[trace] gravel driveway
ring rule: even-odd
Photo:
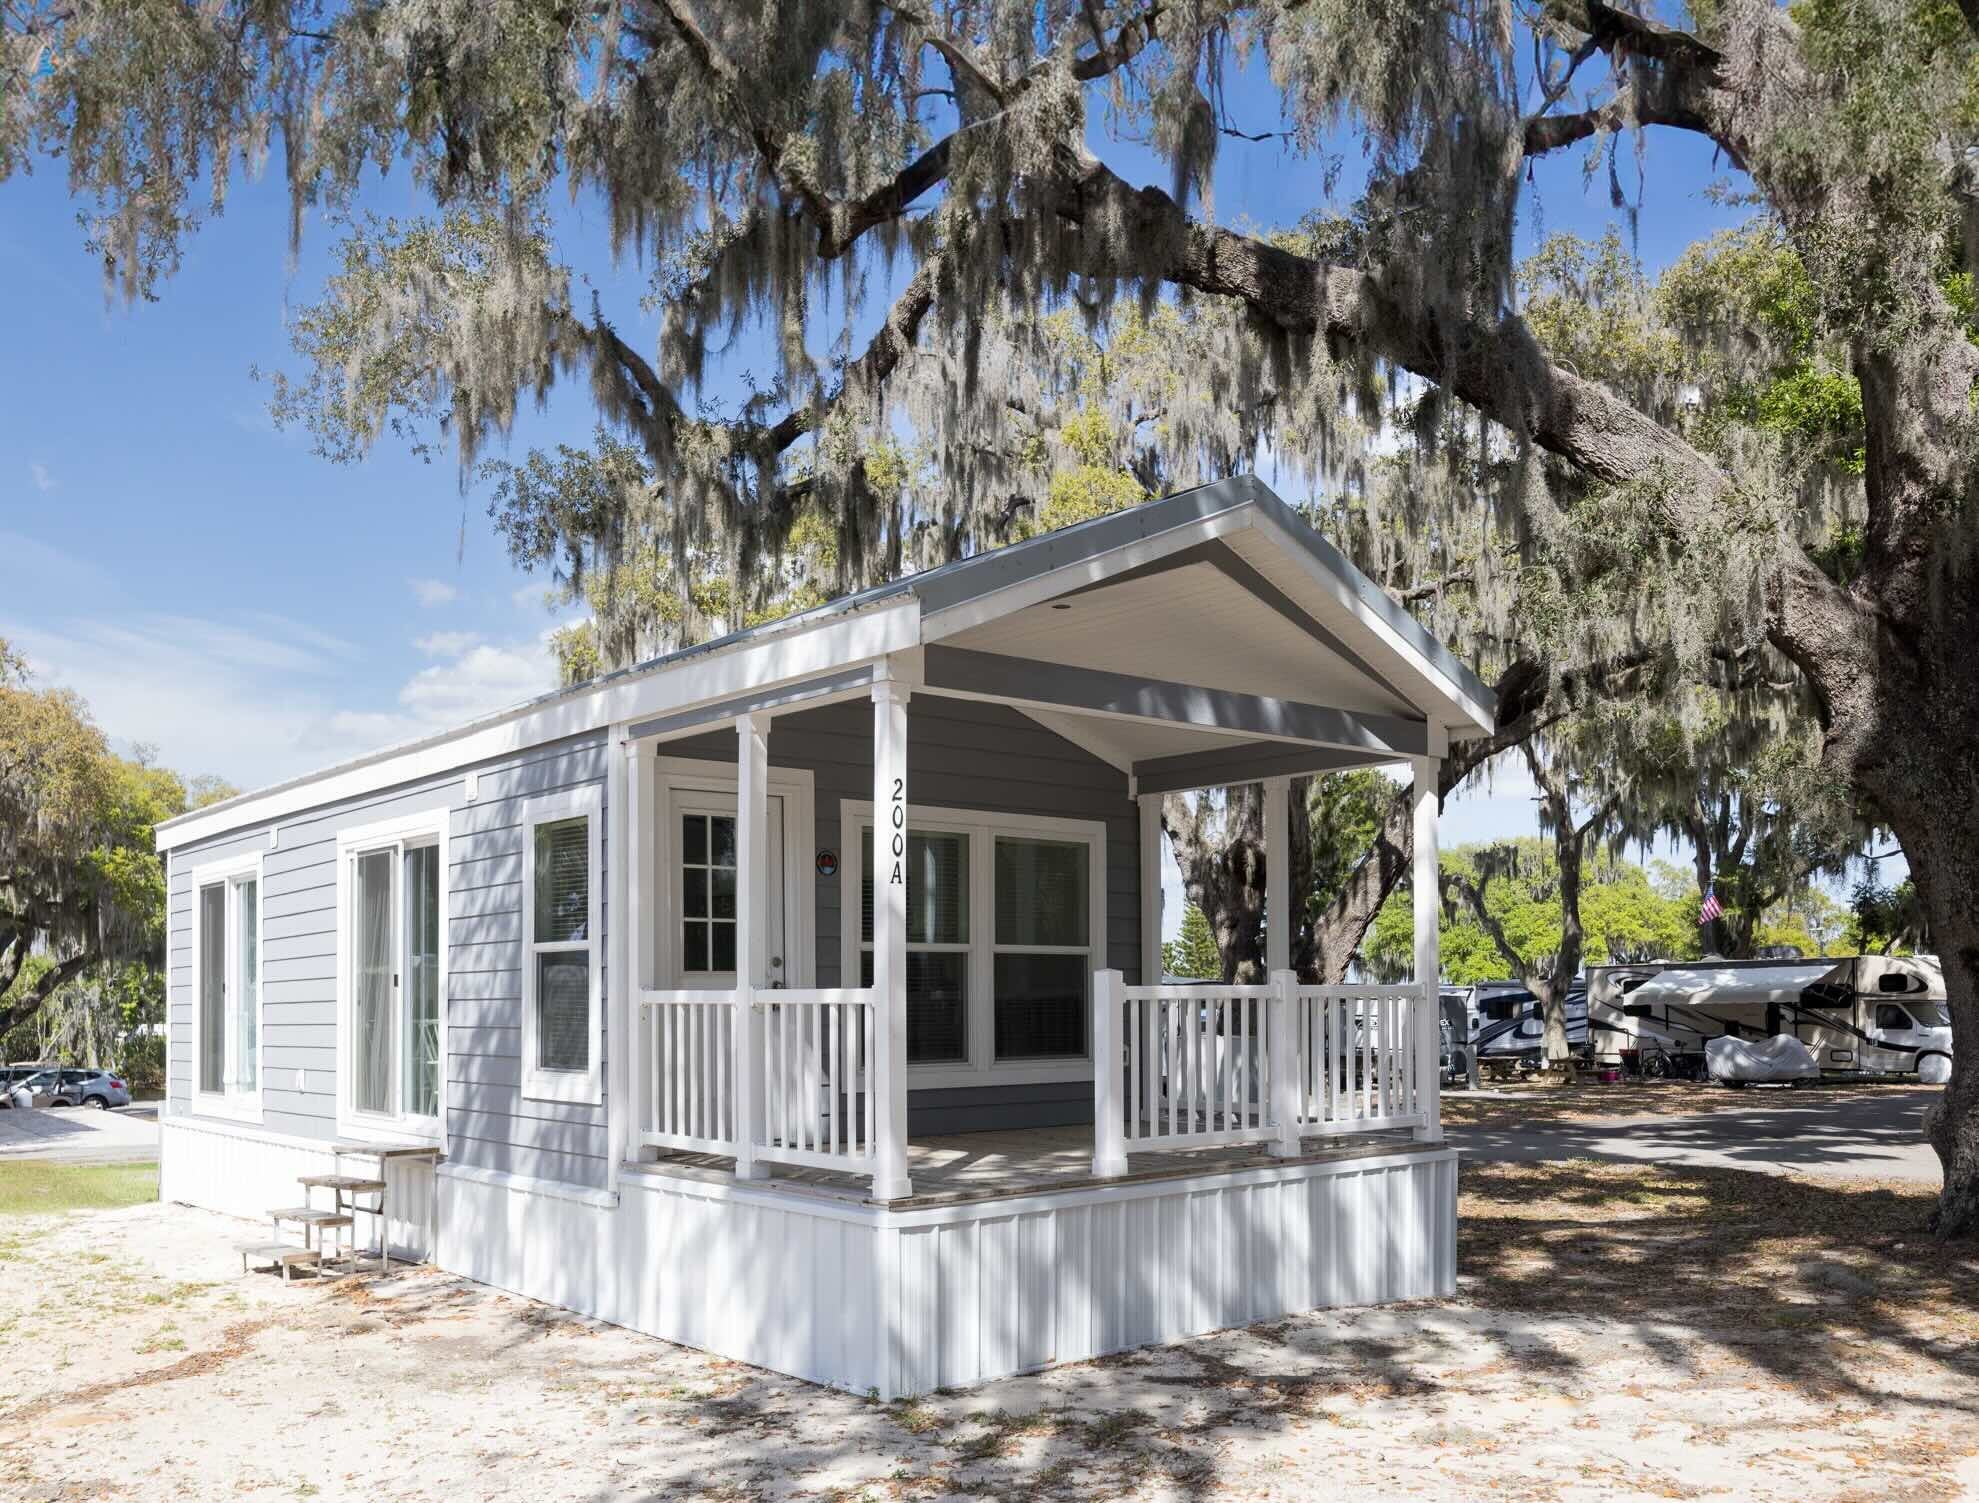
[[[1445,1127],[1448,1140],[1474,1162],[1544,1162],[1580,1158],[1911,1181],[1935,1187],[1942,1181],[1938,1159],[1922,1138],[1921,1114],[1941,1093],[1940,1088],[1893,1085],[1837,1091],[1821,1088],[1727,1090],[1720,1087],[1671,1086],[1659,1088],[1709,1105],[1696,1115],[1634,1113],[1593,1120],[1543,1120],[1536,1110],[1548,1104],[1541,1095],[1533,1118],[1519,1121],[1516,1102],[1504,1113],[1478,1113],[1486,1119],[1475,1125]],[[1480,1105],[1493,1103],[1488,1093],[1479,1093]]]

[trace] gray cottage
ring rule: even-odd
[[[379,1242],[491,1284],[756,1364],[892,1398],[1310,1308],[1448,1293],[1454,1285],[1456,1157],[1440,1142],[1435,881],[1416,882],[1416,981],[1389,987],[1314,986],[1290,972],[1285,863],[1271,862],[1267,902],[1271,979],[1258,987],[1162,982],[1159,802],[1170,791],[1261,781],[1272,843],[1287,839],[1292,776],[1399,761],[1413,766],[1417,873],[1436,870],[1436,765],[1453,741],[1491,730],[1490,691],[1258,481],[1243,477],[1158,500],[597,679],[453,730],[188,814],[159,828],[170,891],[169,1097],[161,1131],[164,1196],[254,1218],[298,1199],[297,1182],[372,1155],[386,1188]]]

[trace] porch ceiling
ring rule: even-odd
[[[1260,598],[1247,565],[1218,543],[1192,558],[1026,607],[950,637],[945,645],[1072,667],[1081,667],[1355,711],[1419,719],[1422,713],[1368,670],[1339,634],[1352,626],[1343,620],[1329,624],[1287,602]],[[1201,735],[1163,731],[1134,741],[1134,755],[1145,757],[1199,749],[1208,744]]]

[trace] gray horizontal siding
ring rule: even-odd
[[[336,840],[343,830],[440,808],[450,811],[446,1100],[451,1151],[457,1161],[593,1186],[603,1184],[607,1139],[603,1107],[526,1101],[520,1090],[522,818],[526,799],[605,783],[605,738],[593,735],[536,748],[504,760],[479,764],[477,799],[468,804],[461,770],[277,821],[279,845],[270,851],[266,825],[173,853],[169,916],[169,1109],[190,1111],[193,1079],[192,867],[253,850],[263,852],[263,1127],[322,1140],[336,1136]],[[611,854],[609,836],[601,841],[605,869],[599,872],[601,911],[606,909]]]

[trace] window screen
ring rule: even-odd
[[[582,815],[534,826],[534,908],[532,937],[537,1068],[546,1071],[582,1072],[590,1069],[591,989],[589,816]]]

